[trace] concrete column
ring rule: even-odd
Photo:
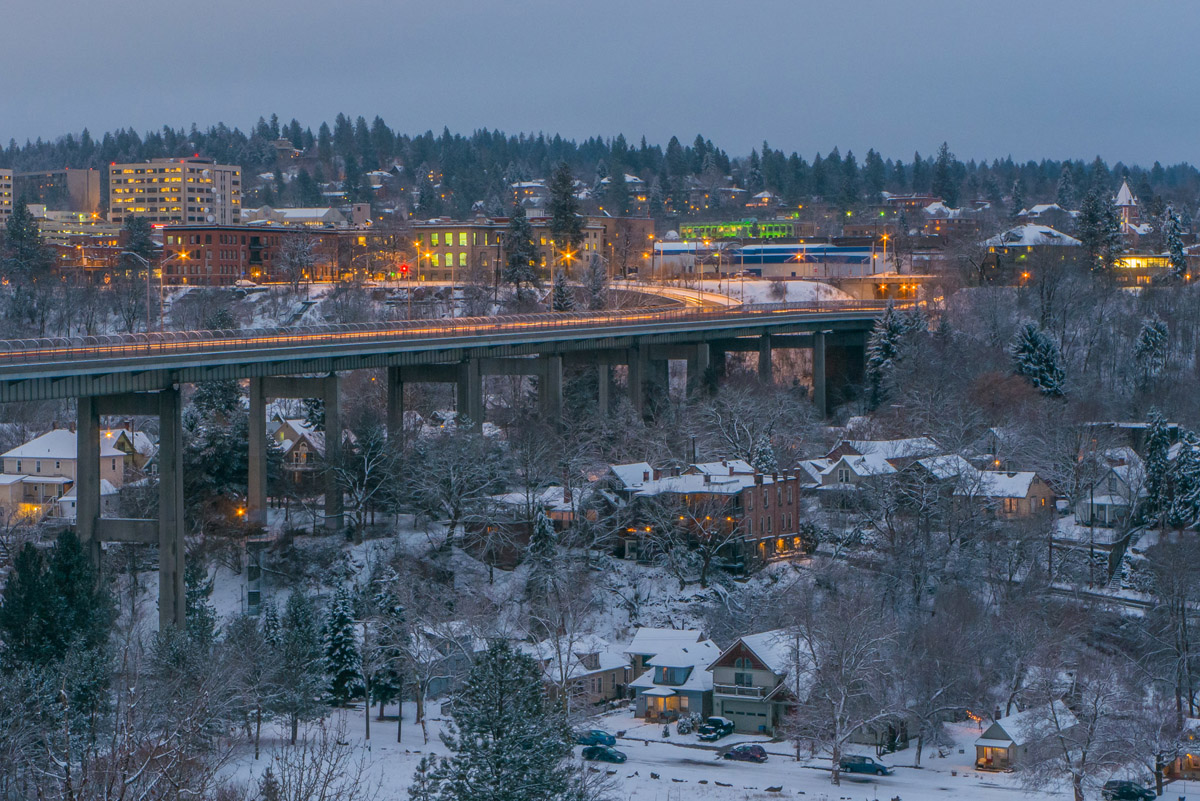
[[[758,366],[758,373],[760,382],[767,384],[773,383],[772,357],[771,335],[764,333],[760,338],[759,343]]]
[[[826,332],[819,331],[814,334],[812,353],[812,363],[813,401],[819,415],[824,416],[828,414],[826,356],[825,348],[826,344]]]
[[[610,406],[609,398],[610,378],[610,365],[604,362],[600,362],[597,366],[598,396],[598,406],[599,412],[602,416],[606,416],[609,412]]]
[[[459,415],[464,415],[471,420],[473,427],[477,430],[481,429],[485,413],[482,391],[482,380],[479,362],[475,359],[468,359],[458,364],[457,391],[457,410]]]
[[[324,380],[325,444],[325,456],[326,464],[331,466],[341,464],[342,430],[340,420],[339,389],[338,375],[331,372]],[[340,530],[344,525],[342,488],[334,470],[326,470],[325,523],[328,530]]]
[[[562,358],[559,354],[541,357],[542,370],[539,382],[539,397],[542,413],[548,420],[558,423],[562,419],[563,393]]]
[[[644,384],[647,379],[648,365],[642,350],[635,347],[628,351],[627,363],[628,367],[627,382],[630,401],[635,413],[640,416],[644,413],[645,399]]]
[[[701,392],[704,388],[704,377],[709,368],[711,355],[708,343],[699,343],[695,346],[693,356],[687,360],[687,389],[689,395]]]
[[[718,380],[724,379],[726,373],[727,351],[722,347],[716,347],[710,346],[710,363],[713,367]]]
[[[160,392],[158,397],[160,435],[158,456],[159,478],[159,626],[162,631],[172,626],[182,628],[185,623],[185,556],[184,533],[183,452],[181,412],[182,404],[179,390],[175,388]]]
[[[388,367],[386,371],[387,393],[387,429],[389,444],[394,447],[399,447],[403,446],[404,403],[403,392],[404,388],[399,367]]]
[[[90,554],[93,564],[98,567],[100,558],[100,543],[96,533],[96,521],[100,514],[100,473],[99,414],[95,398],[81,396],[77,401],[77,458],[75,482],[76,498],[76,534]]]
[[[249,410],[248,433],[249,446],[247,515],[249,522],[265,524],[267,511],[266,432],[266,399],[263,378],[249,378]]]

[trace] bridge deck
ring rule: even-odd
[[[47,399],[157,389],[176,383],[453,361],[474,357],[576,352],[643,344],[700,342],[754,335],[822,330],[864,331],[885,306],[873,301],[833,301],[801,304],[770,304],[724,308],[694,308],[541,314],[222,332],[173,332],[95,337],[0,341],[0,401]]]

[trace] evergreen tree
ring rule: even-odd
[[[1023,180],[1019,177],[1012,184],[1011,196],[1010,217],[1015,219],[1024,209],[1025,198],[1024,197],[1025,189]]]
[[[324,430],[325,424],[325,408],[324,399],[320,398],[306,398],[302,400],[302,405],[305,415],[304,421],[306,425],[310,426],[314,429],[320,431]]]
[[[45,573],[45,561],[40,551],[31,543],[26,543],[17,554],[5,585],[0,606],[0,653],[5,671],[9,672],[28,665],[46,665],[58,658],[53,645],[53,629],[55,622],[52,618],[52,606],[46,602],[52,595]]]
[[[434,771],[438,801],[568,801],[579,797],[579,790],[570,760],[573,751],[566,721],[551,708],[543,688],[541,669],[531,657],[515,651],[502,640],[491,645],[472,668],[448,732],[442,737],[451,754]]]
[[[1172,206],[1167,206],[1161,226],[1162,230],[1163,246],[1169,257],[1171,279],[1182,280],[1189,274],[1187,258],[1182,239],[1184,229],[1179,216]]]
[[[1169,452],[1171,445],[1170,435],[1164,418],[1157,408],[1152,408],[1148,416],[1149,429],[1147,433],[1144,483],[1146,494],[1142,502],[1141,518],[1148,523],[1158,522],[1161,526],[1162,516],[1168,505],[1170,484],[1169,477],[1170,467]]]
[[[558,312],[568,312],[575,310],[575,303],[573,291],[567,281],[565,270],[559,270],[556,274],[553,282],[552,301],[552,310]]]
[[[1087,266],[1092,271],[1099,274],[1109,274],[1124,251],[1119,218],[1113,199],[1106,190],[1093,188],[1084,197],[1077,222],[1076,230]]]
[[[1026,378],[1045,395],[1051,397],[1061,397],[1064,393],[1065,375],[1059,351],[1053,340],[1034,323],[1030,321],[1020,329],[1010,346],[1010,353],[1016,373]]]
[[[336,589],[326,623],[324,636],[325,656],[325,669],[329,679],[329,692],[334,705],[343,706],[362,692],[361,679],[361,660],[358,650],[353,598],[346,586],[342,585]]]
[[[848,152],[841,166],[842,175],[841,186],[841,200],[843,209],[851,209],[857,206],[860,198],[860,179],[858,166],[852,151]]]
[[[1181,434],[1178,454],[1170,470],[1171,493],[1166,513],[1166,523],[1172,527],[1181,530],[1194,526],[1200,516],[1200,443],[1194,433],[1188,431]]]
[[[288,719],[291,730],[291,743],[296,742],[300,722],[317,719],[325,714],[324,696],[327,687],[318,615],[310,599],[301,589],[295,589],[288,598],[280,628],[280,644],[276,660],[275,684],[277,688],[276,711]]]
[[[135,254],[148,262],[152,260],[156,252],[156,247],[152,238],[152,227],[147,217],[138,216],[128,216],[122,227],[126,239],[125,250]],[[144,269],[144,264],[130,265],[136,269]]]
[[[618,168],[610,177],[604,193],[604,210],[615,216],[628,216],[630,212],[630,194],[623,168]]]
[[[584,287],[587,300],[587,309],[592,310],[602,310],[607,307],[608,297],[608,274],[606,266],[598,254],[593,253],[589,261],[587,270],[584,276]]]
[[[751,196],[760,193],[764,190],[764,180],[761,169],[760,159],[756,149],[752,149],[747,165],[745,181],[747,191]]]
[[[1144,320],[1135,345],[1134,352],[1135,361],[1142,369],[1144,386],[1149,386],[1150,382],[1159,375],[1166,365],[1169,340],[1169,330],[1166,322],[1154,314],[1149,318]]]
[[[758,473],[773,474],[779,471],[778,462],[769,437],[765,434],[761,434],[755,441],[750,456],[750,464]]]
[[[955,176],[955,156],[950,151],[947,142],[943,142],[939,149],[933,168],[931,189],[933,194],[942,198],[946,206],[957,209],[959,205],[959,189],[958,182]]]
[[[259,801],[282,801],[280,784],[273,771],[272,766],[268,765],[265,769],[259,784]]]
[[[421,758],[414,772],[412,780],[409,785],[408,794],[409,801],[438,801],[440,788],[439,783],[435,775],[437,766],[436,759],[426,755]]]
[[[503,281],[514,286],[519,302],[522,298],[524,287],[533,287],[540,283],[537,271],[538,253],[532,229],[523,206],[517,202],[513,207],[505,237],[505,246],[506,258],[503,274]]]
[[[272,649],[278,649],[282,644],[282,623],[279,617],[277,609],[274,603],[268,601],[263,605],[262,620],[262,631],[264,640]]]
[[[186,632],[189,639],[195,646],[205,652],[210,651],[216,639],[217,613],[210,600],[213,589],[213,583],[208,574],[207,566],[199,559],[188,559],[185,568],[185,608]]]
[[[873,149],[869,149],[864,161],[864,177],[866,189],[869,196],[869,202],[876,203],[880,201],[880,197],[886,186],[886,166],[882,157]]]
[[[889,302],[883,315],[878,319],[868,340],[866,376],[869,388],[869,402],[872,407],[878,407],[886,397],[891,379],[897,364],[902,360],[908,341],[925,327],[925,321],[919,310],[899,311]]]
[[[1056,203],[1064,209],[1070,210],[1074,208],[1077,201],[1077,197],[1072,170],[1069,163],[1064,163],[1057,186]]]
[[[576,258],[583,239],[583,224],[578,200],[575,193],[574,178],[569,164],[564,161],[556,166],[549,180],[547,210],[549,216],[548,229],[556,250],[559,262],[568,266],[573,254]]]

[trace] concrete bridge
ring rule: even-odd
[[[399,432],[403,418],[403,387],[405,383],[444,382],[457,386],[457,410],[479,426],[485,418],[484,375],[537,375],[542,413],[550,420],[561,415],[563,366],[598,370],[600,409],[608,409],[611,368],[625,365],[630,402],[640,412],[655,385],[666,388],[669,360],[686,360],[688,387],[695,390],[710,367],[720,377],[728,352],[756,352],[760,379],[770,382],[774,349],[801,348],[812,350],[814,402],[823,414],[863,377],[867,335],[884,306],[878,302],[839,301],[802,304],[632,310],[429,320],[284,329],[163,333],[96,337],[0,341],[0,403],[76,398],[78,419],[77,532],[98,560],[101,541],[160,545],[160,625],[181,624],[184,616],[181,385],[221,379],[249,380],[250,428],[248,515],[254,522],[266,520],[266,407],[268,398],[324,398],[327,431],[340,431],[338,372],[386,368],[389,432]],[[103,518],[100,514],[99,437],[101,416],[159,416],[159,516],[157,520]],[[343,527],[342,494],[331,475],[326,488],[325,515],[328,528]],[[338,459],[341,437],[326,437],[326,460]]]

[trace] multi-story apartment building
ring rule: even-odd
[[[13,210],[14,193],[13,178],[13,171],[4,169],[0,169],[0,224],[5,223],[11,215]]]
[[[241,167],[217,164],[211,159],[194,157],[178,159],[155,159],[145,163],[113,164],[109,167],[109,217],[112,222],[121,223],[131,216],[145,217],[152,223],[171,225],[198,224],[232,225],[239,222],[242,197]]]
[[[45,171],[16,173],[14,177],[14,188],[17,196],[23,198],[28,202],[41,204],[52,210],[77,212],[89,215],[99,215],[101,194],[101,173],[95,169],[78,169],[65,168]]]
[[[249,280],[256,283],[290,281],[293,277],[285,273],[280,263],[280,251],[288,237],[303,237],[310,252],[311,266],[295,279],[302,282],[332,280],[338,276],[340,237],[336,231],[298,232],[276,227],[197,225],[175,226],[164,232],[161,265],[163,282],[168,285],[230,285],[239,280]]]

